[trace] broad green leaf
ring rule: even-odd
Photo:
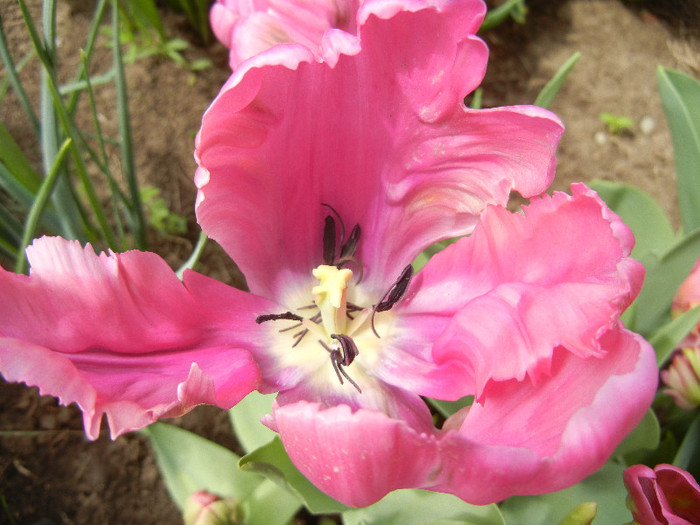
[[[673,461],[673,465],[696,474],[700,469],[700,414],[698,414],[686,433]]]
[[[635,246],[631,255],[643,263],[647,260],[649,254],[655,253],[659,255],[667,251],[673,244],[675,237],[672,227],[666,215],[652,197],[637,187],[621,183],[602,180],[598,179],[591,182],[590,187],[596,191],[605,202],[631,229],[635,237]]]
[[[622,473],[625,467],[609,461],[600,470],[573,487],[558,492],[536,496],[518,496],[510,498],[501,505],[501,510],[507,524],[550,525],[558,523],[566,517],[578,504],[585,502],[596,502],[598,506],[596,523],[603,525],[628,523],[631,519],[631,514],[626,507],[626,499],[627,493],[622,480]]]
[[[644,285],[635,303],[634,318],[629,327],[647,337],[655,332],[670,319],[670,312],[672,300],[678,288],[692,269],[700,254],[700,228],[689,234],[674,245],[660,257],[651,254],[645,265],[647,270]]]
[[[641,421],[637,426],[622,442],[616,449],[613,456],[622,456],[640,450],[652,450],[657,448],[659,444],[661,431],[659,422],[653,410],[649,409]]]
[[[368,507],[350,510],[343,514],[343,525],[433,525],[437,524],[486,525],[504,525],[505,523],[497,505],[479,506],[469,504],[452,495],[413,489],[405,489],[392,492],[376,503]]]
[[[239,466],[244,472],[252,472],[264,476],[289,489],[302,500],[310,512],[319,514],[343,512],[349,508],[333,499],[318,489],[298,471],[289,458],[279,438],[277,438],[240,459]]]
[[[268,443],[278,435],[260,422],[261,418],[266,415],[271,413],[271,409],[272,403],[276,395],[272,394],[263,395],[256,391],[254,391],[249,394],[229,411],[229,416],[237,438],[240,443],[246,452],[250,453]]]
[[[301,502],[295,495],[266,478],[256,488],[249,497],[242,502],[241,506],[245,520],[243,525],[284,525],[289,523],[302,506]]]
[[[159,468],[173,499],[181,510],[186,500],[191,493],[201,489],[223,496],[233,497],[240,501],[248,497],[263,481],[261,477],[242,471],[238,468],[239,456],[229,450],[190,432],[168,424],[155,423],[142,431],[149,439],[153,448]]]
[[[687,311],[669,323],[663,326],[652,335],[649,339],[650,344],[654,347],[657,357],[657,363],[660,367],[666,361],[688,333],[700,322],[700,306]]]
[[[547,83],[540,92],[535,100],[534,105],[539,106],[546,109],[550,107],[556,96],[561,89],[567,77],[579,59],[580,59],[581,53],[577,51],[559,68],[555,74]]]
[[[657,71],[657,81],[663,107],[671,133],[674,150],[677,180],[678,200],[683,229],[686,233],[700,227],[700,83],[692,77],[658,66]]]

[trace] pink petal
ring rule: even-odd
[[[347,404],[324,408],[318,403],[300,402],[283,405],[273,404],[274,424],[291,459],[300,471],[317,487],[339,501],[349,506],[362,507],[375,502],[394,489],[427,486],[435,475],[437,466],[437,451],[435,435],[419,433],[403,421],[390,418],[381,412],[364,409],[352,410]]]
[[[206,302],[198,302],[162,259],[154,254],[138,252],[96,255],[91,247],[58,238],[41,238],[26,250],[32,267],[30,277],[0,271],[0,369],[6,379],[39,386],[42,393],[56,396],[65,404],[76,402],[84,412],[86,432],[91,439],[97,438],[102,414],[107,415],[113,437],[149,424],[159,417],[180,415],[200,403],[211,403],[229,408],[257,386],[259,375],[257,367],[249,352],[255,344],[265,345],[264,339],[251,337],[260,333],[251,310],[267,308],[271,304],[239,291],[226,329],[214,330],[215,315]],[[196,288],[198,280],[191,275],[186,280]]]
[[[524,379],[527,374],[534,381],[548,372],[553,349],[560,345],[580,357],[605,355],[599,343],[600,334],[615,324],[620,314],[637,294],[643,278],[643,266],[628,257],[631,246],[627,239],[628,231],[619,219],[612,215],[595,193],[581,185],[575,185],[572,197],[561,193],[534,201],[521,216],[495,207],[486,211],[472,236],[461,240],[435,256],[414,280],[406,298],[396,311],[397,318],[412,314],[411,323],[418,324],[431,317],[451,320],[433,347],[433,358],[438,366],[454,362],[463,372],[463,391],[451,395],[479,394],[489,380]]]
[[[198,219],[206,233],[218,241],[244,271],[252,292],[284,303],[284,295],[295,282],[308,283],[310,270],[321,263],[323,222],[328,212],[323,203],[335,207],[348,230],[358,223],[363,231],[357,254],[365,270],[364,288],[381,294],[397,278],[399,271],[430,243],[448,236],[470,233],[487,203],[505,204],[512,189],[531,196],[547,188],[554,173],[554,151],[563,126],[551,113],[535,108],[503,108],[479,111],[465,109],[462,98],[482,80],[488,52],[483,42],[469,33],[484,5],[465,0],[405,13],[401,9],[417,9],[417,2],[375,2],[368,9],[360,34],[361,50],[351,57],[326,48],[326,63],[319,63],[299,45],[277,46],[241,64],[205,115],[198,139]],[[387,21],[371,14],[375,12],[398,13]]]
[[[475,404],[447,420],[445,435],[440,442],[444,468],[442,482],[432,490],[450,492],[471,503],[485,504],[501,500],[512,495],[538,494],[556,491],[574,484],[601,467],[620,442],[640,421],[653,399],[656,390],[657,374],[653,349],[640,337],[626,330],[614,329],[601,338],[606,354],[602,359],[593,357],[583,360],[561,349],[555,353],[550,376],[542,378],[535,384],[515,380],[489,383],[484,393],[484,402]]]

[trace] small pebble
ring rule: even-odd
[[[594,138],[595,143],[599,145],[605,145],[608,141],[608,136],[606,132],[604,131],[599,131],[595,133]]]
[[[654,118],[650,116],[644,116],[641,120],[639,125],[640,129],[643,134],[648,135],[652,133],[655,129],[656,125]]]

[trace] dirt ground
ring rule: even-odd
[[[672,147],[656,89],[655,67],[662,64],[700,77],[700,45],[696,37],[700,14],[689,7],[692,2],[652,1],[657,11],[651,12],[638,2],[633,5],[611,0],[573,0],[554,2],[541,0],[529,2],[530,12],[525,26],[509,23],[485,35],[492,55],[484,85],[484,106],[532,103],[544,84],[570,55],[579,50],[583,55],[552,107],[568,128],[559,148],[558,175],[553,189],[566,190],[571,182],[602,178],[635,184],[653,195],[677,224]],[[88,442],[83,435],[81,413],[74,407],[59,407],[53,398],[39,396],[34,388],[0,382],[0,523],[35,524],[170,524],[181,520],[162,483],[146,439],[135,433],[110,442],[106,426],[98,442]],[[187,53],[188,58],[210,57],[215,65],[196,76],[164,58],[146,58],[127,68],[138,174],[146,183],[157,186],[171,207],[188,218],[190,229],[185,237],[157,241],[155,249],[175,267],[187,257],[198,234],[193,211],[193,139],[203,112],[227,76],[227,52],[217,44],[202,46],[195,43]],[[91,1],[58,2],[58,33],[65,62],[74,61],[92,10]],[[201,407],[173,422],[229,447],[236,447],[226,413],[213,407]],[[14,2],[0,2],[0,14],[17,60],[31,48]],[[10,94],[0,103],[0,117],[23,147],[36,153],[36,143]],[[239,282],[235,268],[212,242],[203,257],[205,273],[227,282]],[[631,118],[636,124],[629,133],[610,135],[598,116],[602,111]],[[183,18],[169,13],[164,18],[170,33],[192,40]],[[98,104],[107,108],[114,94],[108,88],[98,89]],[[105,112],[105,133],[116,134],[116,122]],[[22,77],[30,80],[37,70],[29,65]],[[314,523],[314,518],[300,516],[297,523]]]

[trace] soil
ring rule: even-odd
[[[558,174],[553,189],[566,190],[571,182],[602,178],[635,184],[653,195],[677,225],[673,152],[656,88],[655,67],[662,64],[700,77],[700,48],[696,34],[700,14],[689,7],[693,2],[674,2],[686,11],[665,2],[650,2],[658,11],[652,13],[639,3],[627,4],[611,0],[572,0],[557,2],[529,1],[530,11],[525,26],[509,22],[485,35],[491,49],[491,60],[483,86],[484,106],[532,103],[540,89],[566,59],[578,50],[583,54],[551,108],[568,127],[559,149]],[[81,414],[74,406],[62,407],[52,398],[39,396],[35,388],[0,381],[0,523],[40,525],[59,524],[178,524],[181,519],[162,482],[146,438],[135,432],[111,442],[106,426],[96,443],[85,440]],[[189,30],[183,17],[164,10],[163,16],[168,32],[192,42],[185,55],[190,60],[209,57],[215,65],[196,75],[162,57],[148,57],[126,67],[136,155],[136,169],[144,183],[158,187],[171,208],[187,218],[189,229],[185,236],[154,240],[154,249],[176,268],[189,254],[198,233],[193,211],[193,138],[204,110],[228,75],[226,51],[219,44],[202,45]],[[57,2],[60,57],[73,72],[93,7],[92,1]],[[237,446],[225,412],[214,407],[201,407],[172,422],[235,450]],[[38,159],[36,140],[12,93],[7,95],[0,106],[0,118],[24,149]],[[0,1],[0,14],[16,61],[31,49],[16,3]],[[241,284],[240,273],[211,241],[203,257],[205,274],[230,283]],[[110,113],[114,92],[104,86],[97,90],[106,135],[117,135],[116,121]],[[598,116],[603,112],[629,117],[636,125],[621,135],[610,134]],[[21,74],[26,86],[35,86],[30,98],[37,101],[38,68],[34,60]],[[315,523],[314,517],[298,516],[297,523]],[[40,1],[29,2],[34,14],[40,13]]]

